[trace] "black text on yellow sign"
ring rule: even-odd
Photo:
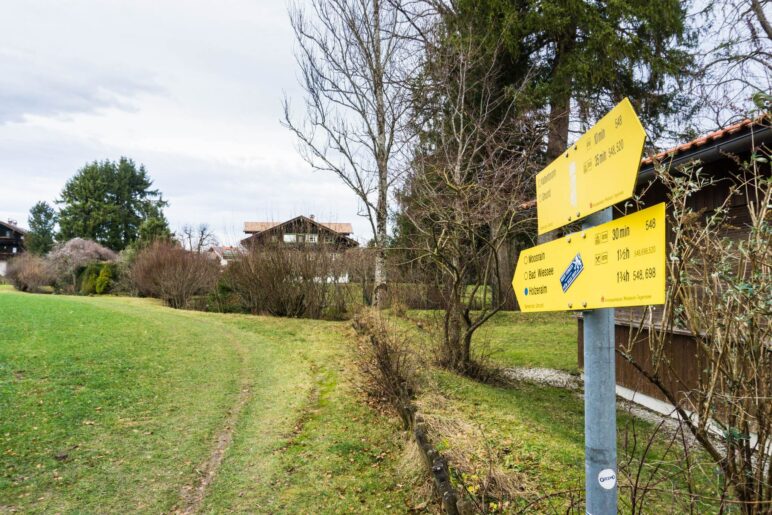
[[[576,310],[661,304],[665,301],[666,251],[666,228],[665,203],[657,205],[598,226],[531,248],[520,253],[513,280],[513,286],[521,310],[525,312]]]
[[[543,234],[563,226],[571,222],[632,197],[643,149],[645,132],[629,100],[625,99],[601,119],[575,143],[536,176],[538,233]]]

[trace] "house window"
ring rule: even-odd
[[[332,236],[326,236],[324,240],[326,244],[327,243],[333,243],[334,240]]]
[[[303,243],[305,240],[305,234],[297,234],[296,237],[296,241],[299,243]]]
[[[317,243],[318,241],[318,234],[313,234],[313,233],[307,235],[307,242],[312,243]]]
[[[296,242],[296,235],[291,233],[285,233],[283,236],[283,241],[286,243],[292,243]]]
[[[12,253],[15,254],[17,253],[17,247],[12,247]]]

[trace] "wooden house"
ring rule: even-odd
[[[6,222],[0,221],[0,275],[5,275],[8,261],[25,250],[24,239],[27,231],[17,226],[15,220],[10,220]]]
[[[674,170],[697,161],[704,172],[717,179],[728,178],[739,171],[740,163],[748,161],[751,154],[762,148],[769,150],[772,146],[772,127],[768,116],[755,120],[746,120],[678,146],[651,158],[644,159],[638,175],[637,188],[643,192],[643,207],[651,206],[666,200],[666,192],[661,184],[652,181],[655,175],[655,162],[660,162]],[[676,329],[672,331],[667,353],[674,372],[666,385],[669,390],[675,392],[687,392],[697,385],[700,372],[697,358],[698,346],[688,331]],[[670,408],[660,390],[652,384],[624,358],[617,354],[616,363],[617,394],[663,412],[669,412]],[[617,348],[625,346],[641,321],[642,308],[616,308],[615,313],[615,338]],[[719,181],[715,185],[702,190],[691,199],[693,210],[705,208],[707,215],[728,197],[728,181]],[[748,224],[747,198],[742,195],[734,195],[729,214],[735,228],[727,236],[731,238],[743,238],[748,232],[742,228]],[[633,358],[639,363],[652,363],[648,345],[636,345]],[[578,319],[578,364],[583,367],[583,322],[581,314]],[[651,325],[645,325],[640,338],[646,338]],[[615,217],[622,216],[621,204],[615,211]],[[656,315],[648,324],[657,325]]]
[[[352,248],[359,245],[351,236],[353,231],[351,223],[318,222],[312,214],[309,218],[302,215],[283,222],[244,222],[244,232],[250,236],[240,241],[244,247],[263,246],[274,244],[293,246],[304,246],[308,248],[322,244],[341,249]]]

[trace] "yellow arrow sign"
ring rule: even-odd
[[[538,233],[542,234],[632,197],[646,134],[629,100],[625,99],[602,118],[571,147],[536,176]]]
[[[575,310],[660,304],[665,301],[665,261],[666,253],[665,230],[665,203],[657,205],[621,218],[532,248],[520,253],[513,280],[513,287],[522,312]]]

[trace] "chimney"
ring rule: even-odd
[[[313,214],[312,213],[309,217],[312,221],[315,220],[315,215]]]

